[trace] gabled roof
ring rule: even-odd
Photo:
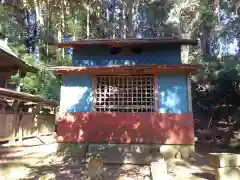
[[[38,70],[35,68],[31,66],[30,66],[16,56],[10,48],[6,43],[6,42],[0,39],[0,65],[1,71],[16,70],[20,69],[24,72],[31,72],[36,73]]]

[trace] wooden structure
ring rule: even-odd
[[[0,126],[2,130],[0,132],[0,141],[20,139],[42,135],[46,135],[51,134],[55,131],[55,111],[49,114],[40,113],[40,105],[50,106],[55,108],[60,104],[56,101],[52,100],[45,100],[39,96],[35,96],[30,94],[17,92],[3,88],[0,88],[0,98],[5,98],[9,99],[14,100],[12,104],[12,109],[9,109],[0,113]],[[21,102],[33,102],[32,108],[28,111],[23,112],[19,106]]]
[[[40,97],[25,93],[20,93],[20,78],[24,77],[27,72],[37,73],[37,69],[33,67],[28,65],[23,61],[18,58],[11,50],[8,46],[5,40],[0,39],[0,96],[1,100],[0,105],[0,125],[1,129],[0,134],[0,141],[13,140],[17,139],[21,139],[38,135],[44,135],[53,133],[55,130],[55,113],[49,114],[40,113],[40,105],[49,106],[56,108],[58,105],[58,101],[46,100]],[[17,83],[17,91],[6,89],[8,79],[14,74],[19,73],[19,79]],[[25,104],[27,102],[31,102],[32,104],[30,107],[31,111],[29,113],[29,105],[28,108]],[[4,36],[0,35],[1,39]]]
[[[139,39],[117,40],[83,40],[72,42],[62,42],[57,45],[64,48],[73,47],[73,58],[71,67],[51,67],[50,69],[64,77],[64,84],[61,90],[60,115],[58,118],[59,122],[58,131],[58,138],[59,142],[69,142],[111,144],[142,144],[165,145],[173,146],[176,151],[176,146],[181,145],[194,147],[194,133],[190,87],[190,73],[196,69],[196,66],[181,63],[181,45],[197,45],[197,41],[192,40],[169,38],[164,38],[160,39]]]
[[[19,78],[24,77],[27,72],[37,73],[37,69],[33,67],[28,65],[23,61],[18,58],[12,51],[7,44],[3,35],[0,35],[0,87],[5,88],[7,87],[7,82],[9,78],[17,73],[19,73]]]

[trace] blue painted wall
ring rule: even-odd
[[[90,76],[67,76],[65,77],[64,78],[64,84],[61,88],[60,111],[61,112],[91,112],[92,110],[92,77]]]
[[[172,64],[181,64],[181,53],[180,46],[175,47],[163,48],[162,48],[158,49],[148,50],[143,52],[139,54],[127,54],[109,55],[109,50],[110,49],[98,47],[100,48],[87,48],[89,49],[84,48],[74,49],[73,54],[72,66],[87,66],[85,67],[93,66],[102,66],[123,65],[151,65]]]
[[[159,99],[159,108],[160,106],[159,113],[175,113],[179,114],[189,112],[188,103],[187,77],[184,75],[170,75],[158,74],[158,88],[160,101]],[[93,101],[92,92],[92,76],[66,76],[64,79],[64,86],[62,86],[61,91],[60,112],[92,112],[92,99]]]
[[[177,113],[179,114],[189,112],[188,103],[188,96],[187,81],[187,77],[184,75],[163,75],[159,74],[158,79],[158,87],[159,95],[160,101],[159,99],[160,107],[159,112],[162,113]]]
[[[73,66],[101,66],[124,65],[146,65],[152,64],[156,65],[161,64],[181,64],[180,46],[168,46],[164,47],[147,47],[143,48],[144,52],[140,54],[118,55],[109,55],[109,47],[85,47],[74,50],[73,55]],[[159,99],[160,106],[159,112],[164,113],[184,113],[189,112],[188,103],[187,76],[183,75],[161,75],[161,73],[158,77],[158,81]],[[92,112],[92,76],[67,76],[64,80],[64,85],[61,90],[61,99],[60,112]]]

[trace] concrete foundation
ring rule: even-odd
[[[86,155],[88,151],[88,144],[72,143],[58,143],[57,152],[58,154],[62,156],[66,159],[78,159],[85,158]]]
[[[149,164],[154,161],[156,161],[161,158],[167,159],[171,158],[175,158],[177,154],[181,154],[181,158],[186,159],[190,158],[194,156],[194,145],[141,145],[137,144],[133,145],[133,144],[129,145],[125,144],[90,144],[88,154],[97,154],[101,155],[105,163],[136,164]]]
[[[99,154],[102,158],[105,163],[128,164],[149,164],[152,162],[162,158],[166,159],[175,158],[180,155],[180,158],[184,159],[188,159],[194,156],[195,152],[194,145],[153,145],[131,144],[92,144],[70,143],[59,143],[58,148],[58,153],[62,155],[66,158],[70,158],[79,159],[95,154]]]

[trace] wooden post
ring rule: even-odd
[[[52,108],[54,109],[53,112],[56,117],[57,110],[57,107]]]
[[[17,125],[19,121],[19,117],[18,108],[20,102],[19,100],[15,100],[13,103],[13,107],[14,113],[14,118],[15,116],[13,123],[14,123],[13,126],[13,130],[12,137],[10,141],[11,144],[15,144],[15,140],[17,133],[17,127],[18,129]],[[16,101],[16,104],[14,104],[15,103]]]
[[[55,124],[55,129],[53,134],[56,135],[57,133],[57,128],[58,124],[57,117],[59,113],[59,106],[55,107],[54,106],[54,110]]]
[[[34,110],[33,117],[34,117],[34,121],[36,126],[36,136],[39,137],[40,136],[39,132],[39,128],[38,115],[40,111],[40,104],[37,104]]]
[[[19,113],[18,118],[19,116],[18,121],[19,127],[18,125],[19,132],[18,130],[19,134],[19,142],[22,143],[23,139],[23,128],[21,122],[21,121],[23,117],[23,114],[20,110]]]
[[[4,88],[7,88],[8,82],[8,78],[6,78],[4,84]]]
[[[21,91],[20,87],[21,81],[21,77],[22,73],[21,70],[18,70],[18,74],[19,74],[17,85],[18,84],[16,91],[19,92]]]

